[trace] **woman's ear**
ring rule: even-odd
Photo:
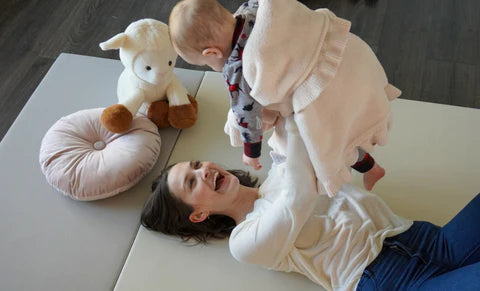
[[[202,51],[202,55],[205,56],[212,56],[216,58],[221,58],[223,57],[223,53],[222,52],[219,48],[215,47],[210,47],[208,48],[207,48]]]
[[[208,218],[209,214],[207,211],[195,211],[189,215],[189,220],[194,223],[198,223],[203,221]]]

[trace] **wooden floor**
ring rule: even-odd
[[[370,44],[384,66],[391,83],[403,90],[402,98],[476,108],[480,108],[480,16],[480,1],[475,0],[321,0],[302,1],[311,8],[327,7],[339,16],[352,21],[352,31]],[[130,22],[143,18],[153,18],[167,22],[169,13],[176,1],[170,0],[81,0],[1,0],[0,5],[0,102],[0,140],[4,135],[58,55],[63,52],[118,59],[118,51],[104,52],[98,47],[99,43],[124,30]],[[220,2],[233,12],[243,1],[224,0]],[[192,68],[179,59],[176,66]]]

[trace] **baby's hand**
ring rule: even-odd
[[[253,167],[255,170],[259,170],[263,167],[262,166],[260,163],[260,158],[251,158],[243,154],[243,162],[245,165]]]

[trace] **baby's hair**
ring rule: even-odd
[[[222,40],[219,40],[220,31],[224,25],[233,15],[215,0],[184,0],[177,3],[172,10],[169,19],[169,29],[171,41],[176,48],[182,52],[201,52],[205,48],[217,45]]]

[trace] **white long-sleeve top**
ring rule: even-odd
[[[234,258],[241,262],[249,263],[280,271],[300,273],[329,290],[354,290],[365,268],[380,253],[384,238],[400,234],[409,228],[412,222],[394,214],[386,204],[378,197],[347,184],[343,186],[335,197],[330,198],[324,193],[318,193],[314,171],[306,153],[304,144],[297,134],[288,134],[287,162],[272,167],[266,180],[259,189],[261,197],[255,202],[253,211],[248,214],[245,220],[235,227],[229,239],[230,250]]]

